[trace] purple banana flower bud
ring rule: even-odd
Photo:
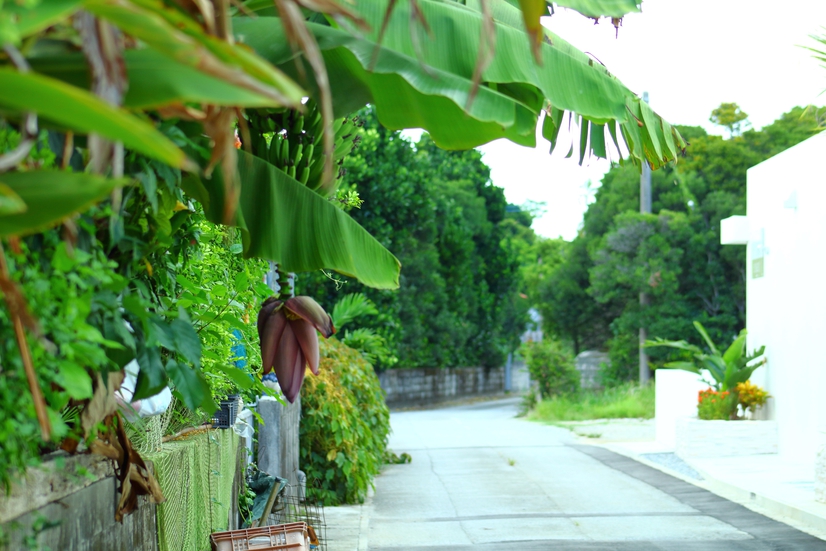
[[[261,345],[262,366],[264,374],[274,370],[285,398],[292,404],[299,394],[307,365],[316,376],[319,366],[319,345],[316,329],[326,338],[335,332],[331,318],[316,301],[309,297],[300,296],[291,298],[283,302],[271,297],[264,302],[258,316],[258,328]]]

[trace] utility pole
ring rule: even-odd
[[[651,213],[651,171],[648,163],[643,157],[642,164],[642,169],[640,181],[640,212],[643,214]],[[639,379],[640,385],[648,384],[650,377],[650,371],[647,354],[644,347],[647,337],[647,330],[642,325],[639,329]],[[641,292],[639,296],[641,312],[646,309],[650,301],[647,293]],[[643,92],[643,102],[649,103],[649,97],[647,92]]]

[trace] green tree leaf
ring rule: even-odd
[[[189,409],[194,411],[200,407],[205,407],[212,402],[209,390],[209,386],[204,378],[203,374],[199,371],[170,359],[166,365],[166,371],[180,396],[185,406]]]
[[[140,369],[138,376],[133,400],[137,400],[150,397],[155,395],[164,389],[167,385],[168,378],[161,360],[160,352],[157,347],[147,347],[143,343],[139,343],[137,349],[137,354],[136,359],[139,365]]]
[[[228,377],[242,390],[246,390],[252,387],[254,381],[251,377],[249,372],[234,366],[219,363],[215,363],[215,368],[222,372]]]
[[[169,325],[170,330],[174,343],[176,351],[197,368],[200,368],[201,354],[201,342],[198,334],[188,320],[178,318],[171,321]]]
[[[93,393],[92,386],[92,379],[83,367],[71,361],[63,361],[59,363],[59,369],[58,384],[65,389],[71,398],[77,400],[83,400],[91,397]]]

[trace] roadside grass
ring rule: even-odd
[[[527,415],[528,419],[553,423],[561,421],[581,421],[597,419],[638,418],[650,419],[654,417],[654,386],[650,385],[642,387],[634,383],[630,383],[598,391],[581,391],[576,394],[555,397],[539,402]]]

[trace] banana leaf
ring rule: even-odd
[[[620,18],[630,13],[635,13],[640,12],[640,0],[560,0],[552,2],[557,6],[572,9],[588,17],[603,17]]]
[[[155,51],[202,72],[224,80],[233,85],[269,97],[272,105],[299,105],[303,91],[280,71],[246,48],[231,44],[208,34],[194,20],[180,12],[169,8],[157,0],[85,0],[84,7],[93,14],[114,24],[126,33],[140,39]]]
[[[188,168],[192,166],[181,149],[147,122],[121,109],[111,106],[89,92],[49,77],[32,73],[22,73],[7,67],[0,67],[0,107],[16,112],[33,110],[40,116],[79,133],[97,133],[109,139],[122,142],[125,146],[172,166],[180,168]]]
[[[272,99],[256,92],[235,86],[227,81],[212,76],[151,49],[127,50],[124,55],[129,83],[123,106],[129,109],[153,109],[180,103],[196,103],[227,106],[268,107],[273,105]],[[57,56],[41,56],[28,60],[33,70],[77,87],[88,88],[90,83],[87,63],[81,54],[65,54]]]
[[[695,328],[701,336],[706,343],[712,353],[713,354],[719,356],[720,354],[718,350],[703,326],[700,322],[694,321],[693,324]]]
[[[7,172],[0,174],[0,190],[10,190],[23,203],[24,208],[8,214],[0,215],[0,236],[31,234],[48,228],[75,212],[83,210],[103,198],[115,188],[128,184],[129,179],[111,179],[91,174],[41,170],[25,172]]]
[[[520,10],[506,2],[491,2],[496,30],[496,52],[482,75],[482,85],[475,99],[470,102],[482,21],[481,13],[471,5],[431,0],[421,0],[417,3],[432,30],[432,39],[421,28],[411,28],[410,3],[398,3],[389,19],[386,32],[379,46],[378,37],[389,0],[361,1],[356,8],[373,30],[361,36],[310,21],[307,26],[316,37],[328,68],[336,113],[341,115],[367,103],[375,103],[379,120],[390,129],[421,127],[428,131],[439,146],[448,149],[464,149],[504,137],[522,145],[534,145],[537,120],[547,102],[554,109],[574,113],[589,123],[604,125],[616,120],[633,160],[647,160],[654,168],[674,159],[686,145],[681,136],[600,64],[551,33],[541,47],[542,66],[532,56]],[[277,17],[236,17],[233,22],[237,37],[267,59],[298,79],[301,74]],[[594,154],[602,153],[599,141],[590,141]],[[309,81],[306,86],[314,90],[316,85]]]
[[[723,355],[724,362],[728,365],[745,365],[746,362],[743,361],[743,356],[745,349],[747,335],[747,331],[743,330],[735,340],[728,348]]]
[[[275,260],[284,271],[300,272],[329,269],[357,279],[365,285],[382,289],[394,289],[399,287],[400,263],[392,254],[347,214],[329,201],[266,161],[241,151],[238,164],[241,186],[237,226],[241,228],[245,256]],[[225,190],[220,170],[216,170],[210,180],[197,180],[191,176],[184,182],[184,189],[203,204],[207,218],[216,223],[222,222],[225,199]]]

